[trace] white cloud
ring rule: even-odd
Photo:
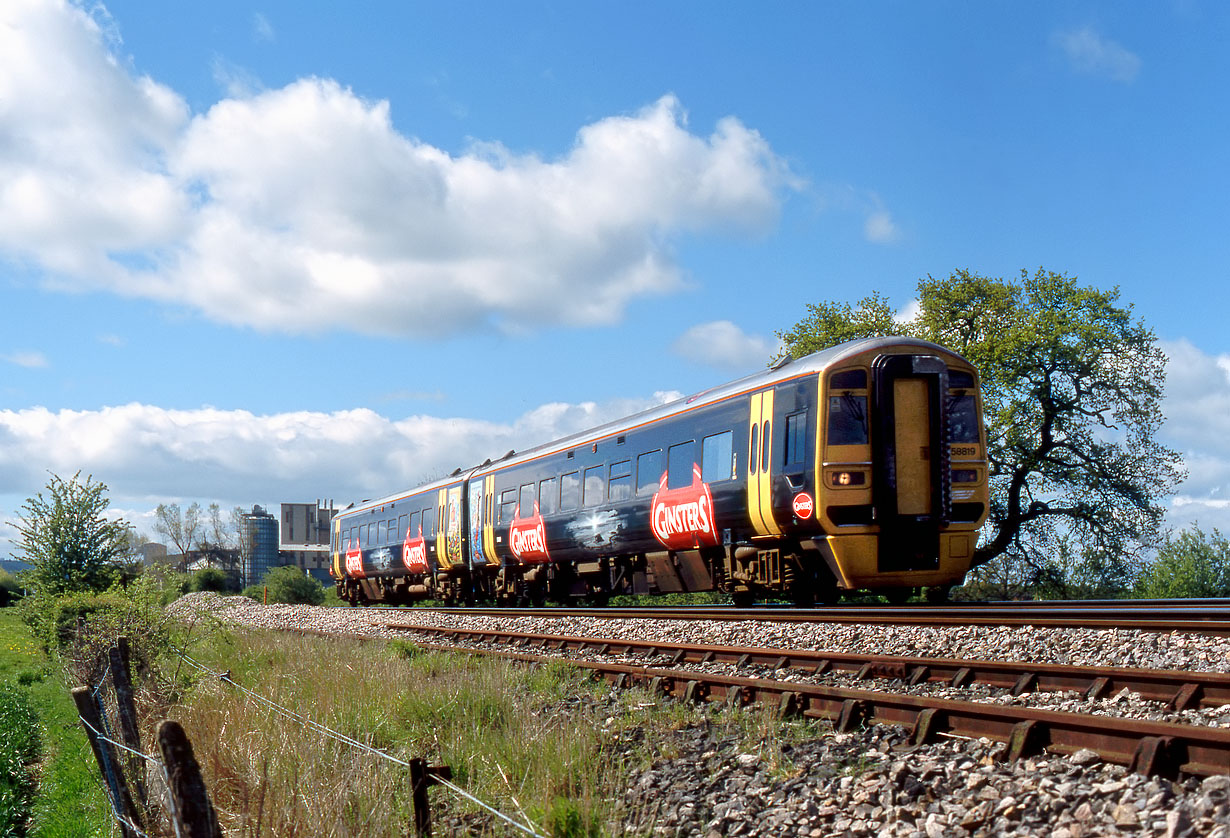
[[[1163,442],[1181,453],[1189,474],[1172,503],[1169,523],[1181,528],[1196,520],[1207,530],[1215,527],[1230,533],[1230,356],[1210,356],[1186,340],[1160,342],[1168,357],[1166,387],[1163,411],[1166,418],[1159,437]]]
[[[650,398],[615,400],[607,403],[547,404],[530,411],[509,424],[454,417],[419,415],[393,420],[366,408],[332,413],[304,412],[267,415],[212,409],[172,410],[136,403],[90,411],[32,409],[0,411],[0,496],[29,497],[45,485],[48,471],[65,476],[80,472],[107,483],[116,502],[130,509],[178,499],[217,500],[225,506],[274,503],[306,497],[332,497],[344,503],[397,491],[517,449],[538,445],[678,397],[679,393],[657,393]]]
[[[900,238],[900,231],[891,214],[885,210],[877,209],[867,216],[864,226],[864,236],[870,242],[877,244],[893,244]]]
[[[276,33],[271,23],[266,15],[257,11],[253,16],[252,22],[254,39],[259,42],[274,42],[276,39]]]
[[[730,320],[720,320],[696,325],[687,330],[671,347],[675,353],[690,360],[725,370],[752,372],[764,368],[769,359],[782,348],[780,339],[748,334]]]
[[[1091,27],[1087,26],[1082,28],[1054,33],[1051,42],[1062,51],[1074,68],[1080,72],[1124,83],[1133,81],[1139,73],[1142,63],[1139,57],[1121,45],[1102,36]]]
[[[18,351],[0,356],[0,360],[18,366],[31,369],[40,368],[45,368],[49,366],[49,361],[43,353],[36,351]]]
[[[631,298],[673,291],[681,284],[669,241],[686,230],[763,233],[775,222],[783,191],[798,185],[762,136],[733,117],[723,118],[707,136],[689,131],[681,103],[669,95],[631,115],[604,118],[581,128],[570,151],[553,160],[486,143],[457,156],[401,134],[392,126],[389,103],[366,101],[333,80],[310,78],[264,92],[240,72],[217,63],[232,96],[193,117],[178,93],[128,70],[91,14],[61,0],[14,0],[0,6],[0,124],[15,127],[0,135],[0,257],[34,261],[67,287],[93,287],[189,306],[218,321],[294,333],[341,329],[373,334],[411,336],[451,333],[481,323],[517,329],[552,323],[591,324],[616,321]]]

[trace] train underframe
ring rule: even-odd
[[[605,604],[612,596],[717,591],[727,593],[736,605],[749,605],[758,598],[786,599],[799,606],[835,603],[843,591],[816,541],[790,542],[775,541],[774,546],[729,545],[682,551],[664,551],[606,558],[580,563],[552,563],[469,567],[459,564],[424,575],[340,580],[337,584],[338,596],[352,605],[376,603],[407,605],[430,599],[449,605],[539,605],[547,602]],[[891,601],[905,601],[918,587],[902,585],[875,589]],[[928,590],[946,594],[948,585]]]

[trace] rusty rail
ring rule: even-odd
[[[389,629],[441,634],[450,638],[524,646],[531,645],[564,651],[587,650],[595,653],[669,657],[672,664],[712,662],[798,670],[819,674],[832,671],[854,673],[859,679],[880,678],[901,680],[910,685],[933,681],[959,687],[975,683],[1011,690],[1013,695],[1037,691],[1077,691],[1087,699],[1103,698],[1126,688],[1147,699],[1164,702],[1174,711],[1230,704],[1230,673],[1219,673],[1104,667],[1086,667],[1024,662],[1007,662],[841,653],[822,651],[688,644],[454,628],[434,628],[388,623]]]

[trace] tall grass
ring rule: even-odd
[[[629,771],[672,756],[670,731],[699,725],[718,728],[717,735],[735,737],[777,771],[790,772],[782,745],[817,733],[813,724],[783,724],[773,713],[760,710],[732,713],[655,700],[639,690],[615,693],[564,662],[532,667],[498,659],[422,651],[408,642],[376,643],[259,633],[219,636],[194,654],[240,684],[330,728],[404,761],[417,757],[452,768],[453,782],[501,811],[552,837],[623,834],[625,788]],[[171,712],[190,735],[226,833],[244,836],[387,836],[404,835],[412,818],[408,772],[403,766],[330,739],[254,701],[220,679],[203,678]],[[446,788],[430,791],[437,834],[492,835],[521,834]],[[632,740],[615,734],[631,728],[638,733]]]

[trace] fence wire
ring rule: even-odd
[[[378,757],[408,769],[409,763],[381,750],[374,748],[281,705],[276,702],[245,687],[232,679],[229,671],[218,672],[195,660],[185,652],[177,650],[177,654],[192,667],[231,685],[258,703],[282,716],[320,733],[328,738]],[[428,771],[428,775],[434,782],[446,787],[515,828],[535,838],[548,838],[535,830],[532,825],[522,823],[502,812],[446,779]]]

